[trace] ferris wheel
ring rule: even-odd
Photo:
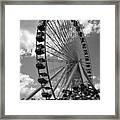
[[[37,28],[36,37],[36,67],[38,74],[38,80],[37,80],[40,85],[40,87],[29,96],[25,99],[32,99],[32,98],[37,92],[41,91],[41,98],[44,100],[96,100],[100,99],[99,93],[100,91],[95,88],[93,82],[92,66],[90,56],[89,48],[83,30],[83,25],[77,20],[39,20]]]

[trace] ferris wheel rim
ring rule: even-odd
[[[89,51],[89,50],[88,49],[88,51]]]
[[[49,68],[48,68],[48,65],[47,62],[48,62],[48,59],[47,59],[47,53],[48,51],[46,50],[47,45],[46,44],[47,43],[45,38],[44,46],[45,46],[45,59],[46,61],[45,60],[46,68],[45,68],[48,75],[48,80],[49,80],[49,83],[51,87],[52,88],[51,91],[52,91],[52,94],[56,100],[56,96],[54,95],[54,89],[51,82],[51,80],[53,77],[55,77],[56,73],[51,78],[49,74]],[[80,63],[80,60],[76,63],[73,65],[73,69],[75,66],[78,66],[79,67],[79,65],[78,64]],[[63,70],[65,70],[65,66],[61,66],[60,68],[62,69],[60,69],[61,71],[60,72]],[[72,58],[72,55],[71,54],[69,54],[70,56],[69,58],[74,61]],[[68,62],[69,65],[69,62],[65,59],[63,61]],[[48,34],[45,32],[45,36]],[[47,21],[46,26],[47,26],[47,24],[49,21]],[[87,48],[87,51],[89,52],[88,48]],[[91,65],[91,60],[89,60]],[[61,40],[61,43],[64,45]],[[75,31],[79,33],[79,31]],[[69,51],[67,47],[66,50],[68,50]],[[77,29],[77,26],[75,27]],[[89,59],[90,59],[90,56],[89,56]],[[59,72],[59,69],[58,69],[58,72]],[[73,71],[71,71],[71,74]],[[33,96],[34,96],[34,93],[33,93]],[[63,59],[62,57],[61,59]],[[40,88],[38,88],[40,90]],[[29,99],[30,97],[28,97]],[[68,55],[65,55],[68,56]],[[37,44],[37,42],[36,43]],[[88,78],[88,79],[90,79]],[[57,88],[55,87],[55,88]],[[71,20],[72,21],[72,20]],[[58,22],[58,21],[57,21]],[[77,21],[78,22],[78,21]],[[50,23],[51,24],[51,23]],[[49,36],[50,37],[50,36]],[[46,38],[46,37],[45,37]],[[50,46],[49,46],[50,47]],[[83,51],[84,51],[84,50]],[[58,51],[57,51],[58,52]],[[61,53],[60,53],[61,54]],[[88,53],[89,54],[89,53]],[[37,58],[37,57],[36,57]],[[83,68],[84,69],[84,68]],[[86,71],[85,71],[86,72]],[[59,84],[59,83],[58,83]],[[37,91],[37,90],[36,90]]]

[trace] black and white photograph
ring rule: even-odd
[[[2,97],[1,105],[4,107],[2,113],[4,118],[11,119],[55,119],[101,119],[105,118],[108,119],[115,118],[118,114],[118,91],[119,87],[118,80],[119,74],[118,61],[119,45],[118,14],[118,4],[111,2],[91,2],[79,2],[77,1],[73,2],[67,1],[61,2],[49,1],[22,2],[14,2],[4,2],[3,7],[4,13],[2,13],[3,17],[2,23],[3,29],[2,34],[2,44],[1,48],[3,51],[3,55],[4,59],[1,65],[3,66],[1,86],[3,99]]]
[[[20,20],[20,99],[23,100],[100,100],[100,20]]]

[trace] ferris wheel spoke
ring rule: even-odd
[[[48,53],[61,59],[67,62],[68,60],[62,56],[62,57],[55,54],[51,52],[47,51],[46,52]]]
[[[63,33],[66,38],[66,44],[68,41],[67,42],[68,39],[68,31],[66,31],[64,23],[65,25],[65,23],[64,21],[62,25],[63,26],[62,29],[63,29]]]
[[[52,62],[56,63],[54,62],[61,63],[65,63],[65,61],[64,60],[60,60],[52,59],[48,58],[47,60],[48,62]]]
[[[63,78],[65,75],[64,73],[66,70],[65,66],[63,70],[62,68],[62,72],[61,70],[62,74],[60,78],[57,82],[57,83],[53,88],[54,93],[55,91],[58,86],[60,82]]]
[[[62,50],[63,47],[59,45],[56,44],[54,39],[47,33],[46,33],[55,46],[57,47],[59,51],[65,53],[63,54],[67,53],[63,51]],[[48,45],[48,42],[47,43]]]
[[[61,71],[62,73],[62,70],[66,67],[64,66],[59,70],[50,78],[51,80],[52,81]]]
[[[62,49],[64,49],[66,53],[69,54],[74,61],[74,57],[70,55],[71,52],[70,51],[68,51],[67,45],[64,44],[61,38],[60,35],[58,35],[59,32],[56,32],[56,30],[54,28],[53,24],[50,22],[50,24],[48,23],[50,27],[59,40],[59,42],[57,41],[58,44],[61,46]],[[61,45],[59,44],[60,41]],[[51,25],[50,25],[51,24]],[[52,26],[52,27],[51,26]]]
[[[63,78],[65,76],[64,72],[66,71],[66,67],[62,73],[61,77],[60,78],[57,82],[58,83],[54,86],[53,90],[55,91],[58,86],[60,82]]]
[[[49,28],[55,39],[53,39],[47,32],[47,36],[51,39],[54,44],[60,51],[65,53],[67,51],[65,49],[65,52],[62,50],[64,48],[62,44],[60,44],[58,40],[56,38],[54,34],[51,30],[50,28]],[[66,53],[69,54],[69,52]],[[72,56],[71,59],[73,59]],[[55,42],[56,40],[56,44]]]
[[[62,33],[62,30],[59,30],[59,29],[56,24],[55,21],[53,21],[57,30],[58,35],[59,33],[59,38],[61,39],[59,39],[63,45],[64,46],[67,48],[66,43],[64,37]],[[57,22],[59,26],[60,28],[61,26],[60,24],[57,19]]]
[[[60,93],[61,91],[64,87],[66,80],[63,80],[61,84],[61,88]],[[72,68],[71,67],[71,69],[72,69]]]
[[[67,37],[67,38],[71,38],[72,40],[73,41],[74,41],[73,36],[74,35],[70,35],[68,31],[66,30],[68,29],[63,28],[65,29],[65,33]],[[68,27],[73,29],[73,26],[68,25],[68,24],[65,20],[65,25],[63,26],[70,26]],[[76,30],[72,30],[72,31],[76,31],[76,37],[79,39],[78,35]]]
[[[27,100],[29,100],[31,98],[43,88],[41,87],[38,88],[31,93],[26,99]]]
[[[53,33],[54,36],[55,34],[58,39],[59,41],[60,39],[60,38],[58,34],[54,28],[53,24],[50,22],[52,21],[48,22],[49,29],[53,30],[50,32]]]
[[[66,25],[64,25],[65,23],[64,21],[63,26],[63,32],[62,30],[64,37],[65,35],[66,40],[65,40],[67,45],[68,41],[69,43],[69,39],[70,37],[68,33],[70,32],[66,30],[68,29],[65,28]],[[71,37],[71,39],[72,39],[72,38]]]
[[[61,87],[57,95],[57,97],[58,99],[63,89],[62,86]],[[61,84],[63,84],[66,78],[64,77]]]
[[[63,28],[68,39],[70,36],[68,33],[70,32],[68,32],[66,28],[65,30],[65,26],[68,26],[66,22],[66,20],[63,25],[64,25],[64,28]],[[69,26],[69,28],[70,28],[70,27]]]
[[[60,45],[59,39],[57,39],[56,35],[55,37],[56,33],[54,33],[54,30],[48,22],[48,28],[50,32],[54,38],[55,39],[51,39],[53,37],[49,37],[51,36],[47,33],[48,36],[52,41],[56,41],[54,43],[56,42],[57,46],[60,46],[62,49],[61,43]]]
[[[65,30],[64,32],[63,22],[62,24],[62,28],[59,21],[57,19],[57,22],[61,28],[61,33],[64,39],[64,43],[67,44],[67,38],[65,33],[64,35]]]
[[[54,23],[57,29],[57,32],[62,39],[61,38],[61,42],[65,45],[66,45],[66,42],[64,37],[62,33],[62,30],[59,30],[60,26],[61,28],[61,26],[58,20],[57,21],[57,22],[59,26],[59,28],[57,26],[54,20]]]
[[[59,54],[65,57],[66,58],[70,58],[71,60],[71,57],[66,54],[61,52],[57,50],[53,47],[49,45],[46,44],[47,47],[50,48],[55,51]]]
[[[61,43],[61,38],[59,32],[60,31],[55,31],[59,29],[57,27],[54,21],[53,22],[53,23],[50,21],[50,23],[52,27],[51,26],[52,30],[57,37],[60,41]],[[53,24],[54,23],[54,26]],[[56,26],[56,29],[55,28]]]
[[[38,88],[31,93],[26,99],[27,100],[29,100],[31,98],[43,88],[41,87]],[[62,70],[66,67],[63,67],[55,73],[50,79],[52,81]]]
[[[65,77],[63,81],[62,79],[61,87],[59,92],[57,96],[58,98],[60,95],[60,94],[62,91],[64,87],[65,85],[66,87],[66,84],[67,78],[65,82]],[[68,71],[69,73],[73,68],[75,65],[72,65],[65,73],[66,75]]]
[[[65,26],[68,26],[65,20],[63,23],[63,33],[65,37],[66,35],[66,40],[69,40],[70,37],[73,42],[73,39],[70,35],[69,33],[68,35],[69,31],[68,32]],[[71,54],[71,50],[68,46],[68,48]],[[66,44],[68,44],[68,41],[66,41]],[[73,54],[72,56],[74,56]],[[70,29],[70,26],[69,27]]]
[[[61,77],[58,81],[54,88],[54,92],[55,90],[63,78],[67,76],[66,75],[65,73],[67,72],[71,72],[69,71],[73,68],[74,64],[72,64],[68,70],[67,67],[65,69],[61,76]]]
[[[58,46],[55,39],[53,39],[46,31],[46,34],[55,46],[60,50],[59,44]]]
[[[63,21],[62,26],[63,26],[61,32],[62,30],[62,33],[65,39],[64,39],[66,44],[69,42],[67,41],[68,39],[68,31],[66,31],[65,27],[67,27],[63,24],[65,24],[65,21]],[[60,25],[59,21],[57,19],[58,24]]]
[[[61,68],[61,67],[65,67],[65,64],[64,66],[60,66],[52,69],[49,69],[50,72],[54,71]]]
[[[74,75],[75,74],[78,67],[78,64],[76,64],[72,69],[71,73],[69,77],[65,86],[65,90],[66,88],[67,90],[70,84],[73,79]]]
[[[65,27],[63,27],[63,28],[60,32],[61,37],[62,36],[64,43],[65,46],[68,51],[68,52],[73,59],[74,57],[71,53],[71,51],[69,47],[67,45],[66,36],[65,38],[66,34],[65,36],[64,31]],[[59,21],[57,19],[57,23],[60,25],[58,26],[61,26]],[[64,23],[64,22],[63,21],[63,23]],[[66,25],[66,27],[67,27],[67,26]]]

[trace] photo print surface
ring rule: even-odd
[[[100,20],[20,20],[20,99],[23,100],[100,100]]]

